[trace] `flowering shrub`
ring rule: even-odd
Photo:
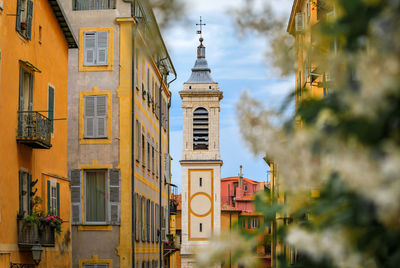
[[[40,217],[40,223],[43,225],[48,225],[54,228],[56,233],[60,235],[62,230],[61,226],[63,222],[63,221],[59,216],[47,215],[48,216]]]

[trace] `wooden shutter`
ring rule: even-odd
[[[51,189],[50,180],[47,180],[47,213],[50,214],[51,214]]]
[[[16,30],[19,32],[21,32],[21,0],[17,0],[17,6],[16,23]]]
[[[28,0],[27,5],[27,17],[26,21],[27,25],[26,33],[26,37],[29,41],[31,39],[32,27],[33,8],[33,2],[29,0]]]
[[[23,179],[24,173],[21,169],[19,172],[19,191],[20,207],[20,214],[22,215],[24,213],[23,204]]]
[[[97,32],[96,37],[97,35],[97,43],[96,41],[97,47],[97,58],[96,65],[107,65],[108,63],[108,32]]]
[[[54,88],[50,86],[49,85],[48,92],[48,117],[50,121],[50,130],[53,134],[54,130],[54,120],[53,122],[54,116]]]
[[[72,213],[71,220],[72,224],[80,224],[82,223],[81,214],[81,170],[77,169],[73,169],[75,170],[71,170],[70,174],[71,186],[71,215]]]
[[[27,174],[28,178],[28,206],[27,210],[29,215],[33,214],[32,213],[33,204],[32,203],[32,174],[29,173]]]
[[[56,187],[57,191],[57,195],[56,199],[57,203],[57,209],[56,213],[58,213],[55,215],[60,216],[60,185],[57,181],[57,187],[56,185],[57,189]]]
[[[151,241],[154,242],[154,203],[152,200],[151,205]]]
[[[109,214],[109,222],[114,225],[119,225],[120,223],[120,170],[118,169],[110,169],[109,172],[109,209],[110,213]]]
[[[139,197],[138,193],[135,193],[135,209],[135,216],[134,220],[135,228],[135,240],[138,241],[139,239]]]
[[[95,64],[95,60],[96,54],[95,56],[96,48],[96,33],[92,32],[86,32],[88,33],[84,33],[84,65],[93,65]]]
[[[142,196],[140,200],[141,206],[140,205],[141,211],[141,220],[140,224],[141,236],[141,240],[144,241],[145,241],[144,222],[145,217],[144,208],[145,206],[144,202],[145,198]]]
[[[159,240],[159,207],[157,203],[155,205],[155,237],[157,243]]]
[[[84,125],[84,129],[85,137],[91,138],[95,137],[95,96],[85,96],[84,111],[84,121],[85,121]]]
[[[106,127],[107,113],[107,96],[105,95],[98,95],[100,96],[96,96],[96,111],[95,126],[96,134],[95,132],[95,137],[105,137],[107,136],[106,132],[107,126]]]

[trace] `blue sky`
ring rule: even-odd
[[[252,96],[264,102],[266,106],[278,106],[289,92],[294,88],[294,77],[281,78],[268,64],[265,54],[268,45],[266,40],[255,35],[252,35],[239,39],[233,25],[233,18],[225,11],[231,6],[237,5],[241,2],[237,0],[195,0],[186,0],[188,4],[187,16],[191,22],[187,25],[174,24],[169,30],[163,31],[163,36],[179,78],[171,84],[170,89],[172,93],[172,105],[170,111],[170,152],[173,158],[172,167],[172,183],[181,186],[181,168],[179,164],[182,148],[182,117],[181,100],[178,92],[182,90],[183,84],[189,77],[196,58],[196,49],[199,44],[196,25],[201,15],[206,25],[203,30],[204,45],[206,46],[206,55],[213,79],[217,82],[224,95],[221,105],[220,120],[220,147],[223,164],[221,174],[221,178],[238,175],[239,166],[243,164],[243,172],[245,177],[258,181],[266,181],[268,167],[260,156],[253,155],[247,147],[240,134],[240,127],[237,121],[236,107],[240,104],[241,92],[246,91]],[[292,0],[273,0],[273,4],[277,12],[285,16],[289,15]]]

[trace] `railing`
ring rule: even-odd
[[[116,0],[74,0],[73,10],[94,10],[111,9],[115,9],[116,7]]]
[[[171,216],[172,215],[176,215],[177,213],[177,205],[178,207],[177,201],[176,201],[172,199],[171,199],[169,203],[169,208]]]
[[[25,144],[34,148],[49,149],[51,146],[51,121],[46,117],[38,112],[32,111],[18,111],[18,119],[17,142]]]
[[[40,226],[34,223],[24,223],[22,219],[17,219],[18,229],[18,246],[22,249],[26,249],[30,250],[33,245],[38,241],[42,247],[55,247],[55,232],[54,228],[48,225]]]

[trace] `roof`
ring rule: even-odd
[[[197,49],[197,59],[193,68],[192,69],[192,73],[189,79],[184,83],[189,84],[214,84],[216,83],[212,78],[210,74],[211,72],[210,68],[208,67],[208,63],[205,57],[205,47],[202,43],[203,39],[201,37],[200,40],[200,44]]]
[[[241,197],[234,199],[237,201],[253,201],[255,198],[256,193],[251,194],[245,195]]]
[[[227,204],[221,203],[221,211],[234,211],[241,212],[241,209],[231,206]]]
[[[233,176],[235,177],[230,177],[222,178],[221,181],[227,181],[231,180],[233,181],[237,181],[239,177],[237,176]],[[243,177],[242,177],[244,181],[245,181],[252,184],[259,184],[259,182]]]
[[[57,20],[59,25],[62,30],[68,44],[69,49],[70,48],[78,48],[77,42],[71,30],[71,28],[62,8],[60,4],[59,5],[59,0],[48,0],[49,3]]]

